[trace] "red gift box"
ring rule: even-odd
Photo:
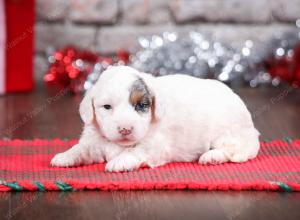
[[[0,59],[2,53],[2,61],[0,61],[0,93],[26,91],[30,91],[33,87],[33,52],[34,8],[34,0],[0,0],[0,51]]]

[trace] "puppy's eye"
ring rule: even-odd
[[[103,108],[107,110],[113,109],[112,108],[112,106],[108,104],[104,104],[106,105],[103,105]]]
[[[149,104],[147,103],[139,103],[135,105],[135,110],[138,111],[144,112],[148,110],[149,106]]]

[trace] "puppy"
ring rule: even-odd
[[[218,164],[226,162],[244,162],[255,157],[259,149],[259,133],[254,127],[251,116],[242,100],[225,85],[215,80],[194,78],[186,75],[174,75],[155,77],[126,66],[110,67],[104,72],[94,86],[87,93],[81,102],[79,111],[85,126],[78,144],[65,152],[57,154],[51,161],[51,166],[69,167],[87,164],[99,163],[107,161],[105,171],[131,171],[143,166],[155,167],[171,162],[183,162],[198,161],[202,164]]]

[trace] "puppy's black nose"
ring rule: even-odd
[[[133,129],[133,127],[128,128],[122,127],[118,127],[118,131],[122,136],[126,136],[131,134]]]

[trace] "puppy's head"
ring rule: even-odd
[[[87,124],[96,123],[99,127],[101,133],[107,140],[123,146],[131,146],[141,141],[147,134],[153,123],[156,123],[162,117],[162,105],[157,105],[157,98],[153,83],[153,77],[147,74],[143,74],[132,68],[124,66],[120,66],[116,67],[112,67],[105,71],[91,90],[86,95],[82,101],[80,107],[80,114],[83,121]]]

